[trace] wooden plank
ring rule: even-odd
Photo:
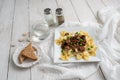
[[[9,0],[4,0],[4,2],[2,1],[0,1],[1,3],[0,2],[1,7],[0,14],[0,46],[1,44],[0,49],[0,79],[2,80],[6,80],[7,78],[8,67],[9,53],[11,38],[12,24],[12,23],[14,8],[14,0],[11,0],[7,1]]]
[[[57,5],[55,1],[56,0],[30,0],[29,2],[29,6],[30,20],[30,24],[31,28],[32,26],[36,21],[42,19],[40,18],[44,18],[44,9],[47,8],[51,8],[53,15],[54,15],[56,7],[57,9]],[[31,68],[31,80],[40,80],[41,78],[41,76],[43,80],[46,76],[42,76],[41,73],[41,72],[38,67],[40,65],[35,65],[35,66]]]
[[[15,43],[15,45],[19,45],[14,48],[11,48],[10,53],[10,58],[9,69],[8,76],[8,80],[30,80],[30,69],[23,69],[18,67],[14,64],[12,60],[12,56],[14,52],[14,51],[20,44],[19,42],[18,44],[18,39],[20,39],[22,34],[23,33],[29,30],[28,14],[28,13],[28,0],[16,0],[15,10],[14,17],[13,29],[12,36],[12,43]]]
[[[112,0],[102,0],[102,2],[103,2],[105,6],[112,6],[113,4]]]
[[[76,14],[74,9],[71,4],[69,0],[57,0],[58,7],[64,8],[63,9],[65,20],[66,22],[71,21],[77,21],[78,23],[79,19],[77,16],[77,14]]]
[[[3,5],[4,1],[5,0],[0,0],[0,13]]]
[[[90,9],[86,3],[86,1],[84,0],[70,0],[72,5],[73,5],[74,9],[75,9],[76,13],[78,16],[81,22],[82,21],[91,21],[96,22],[96,20]]]
[[[97,11],[103,9],[105,6],[101,0],[86,0],[86,2],[91,10],[95,16],[96,18],[97,16]]]

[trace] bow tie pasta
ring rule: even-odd
[[[86,32],[85,31],[73,32],[61,31],[60,34],[61,36],[56,40],[56,44],[60,46],[61,46],[61,54],[60,59],[63,60],[68,60],[72,57],[74,57],[78,60],[82,59],[87,60],[89,60],[90,56],[96,56],[96,52],[97,48],[92,37]]]

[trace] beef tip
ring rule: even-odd
[[[82,46],[85,46],[87,44],[84,42],[82,42]]]
[[[79,41],[80,40],[76,40],[77,44]]]
[[[61,47],[63,50],[65,46],[62,44]]]
[[[82,52],[85,51],[85,47],[84,46],[80,46],[79,48],[78,46],[78,51]]]
[[[75,48],[76,46],[78,45],[74,43]]]
[[[75,35],[74,37],[71,37],[71,40],[76,40],[76,39]]]
[[[86,43],[86,40],[83,40],[84,43]]]
[[[85,40],[85,35],[81,35],[81,37],[80,38],[84,40]]]
[[[65,41],[61,46],[62,49],[66,48],[64,47],[68,45]]]
[[[70,45],[70,48],[74,50],[76,48],[72,45]]]
[[[65,36],[69,35],[69,33],[65,33]]]
[[[79,36],[75,38],[79,40],[81,38]]]
[[[76,45],[77,50],[80,46],[78,45]]]
[[[66,40],[63,44],[63,45],[67,46]]]
[[[65,49],[69,50],[71,48],[69,46],[65,46]]]
[[[79,40],[80,38],[80,36],[79,35],[75,35],[75,38]]]
[[[70,43],[70,40],[66,40],[66,43]]]

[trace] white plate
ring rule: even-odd
[[[54,46],[54,63],[63,63],[76,62],[99,62],[100,61],[99,56],[98,48],[99,49],[98,47],[97,52],[96,54],[98,55],[94,56],[90,56],[90,59],[87,61],[82,59],[80,60],[76,60],[75,57],[70,58],[69,61],[65,61],[60,59],[61,51],[61,47],[55,43],[55,40],[59,38],[60,36],[60,32],[63,31],[73,32],[82,30],[88,32],[90,35],[94,40],[97,46],[97,41],[96,43],[97,39],[97,38],[95,34],[97,33],[91,29],[89,28],[91,27],[85,26],[78,26],[80,27],[76,26],[72,26],[74,27],[69,27],[59,28],[58,27],[55,31]]]
[[[16,65],[17,66],[23,68],[27,68],[31,67],[36,64],[39,63],[39,59],[40,60],[42,55],[40,54],[42,54],[41,50],[37,45],[33,43],[32,45],[37,49],[36,53],[35,53],[38,58],[36,61],[34,61],[27,59],[25,61],[24,60],[22,64],[20,64],[18,59],[20,52],[30,43],[25,43],[27,44],[22,45],[16,49],[13,55],[13,61]]]

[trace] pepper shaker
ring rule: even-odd
[[[45,19],[49,26],[53,25],[54,24],[54,20],[51,9],[50,8],[46,8],[45,10],[44,8],[44,13]]]
[[[57,8],[56,11],[56,20],[59,26],[60,25],[63,23],[64,23],[64,22],[63,9],[61,8]]]

